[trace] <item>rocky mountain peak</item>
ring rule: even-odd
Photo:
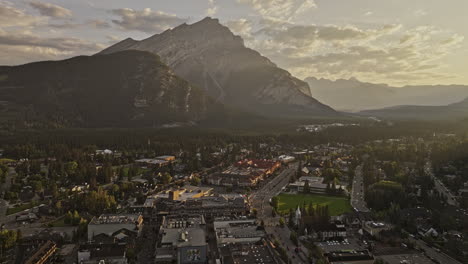
[[[286,71],[278,67],[268,59],[256,51],[245,47],[244,43],[242,38],[233,34],[229,28],[221,24],[218,19],[208,17],[200,21],[189,25],[185,24],[152,36],[129,46],[119,43],[100,52],[105,54],[127,49],[139,50],[152,52],[159,55],[166,64],[174,70],[176,74],[198,87],[202,88],[213,98],[223,103],[255,112],[265,112],[272,114],[272,108],[280,114],[298,112],[306,114],[335,115],[335,111],[329,107],[320,103],[312,97],[308,84],[296,78]]]

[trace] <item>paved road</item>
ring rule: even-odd
[[[434,181],[436,190],[441,194],[446,197],[447,203],[450,205],[454,206],[458,206],[458,203],[455,196],[451,192],[434,174],[432,170],[432,164],[429,162],[427,162],[424,169],[427,175],[428,174]]]
[[[273,209],[270,204],[270,199],[280,193],[283,187],[287,186],[290,178],[297,170],[298,163],[292,163],[277,176],[249,197],[249,199],[252,203],[253,207],[257,209],[257,217],[260,221],[263,220],[265,224],[265,229],[268,235],[272,236],[280,242],[281,246],[287,249],[288,255],[293,263],[303,264],[307,258],[308,250],[301,245],[301,252],[297,253],[294,252],[295,246],[290,239],[291,230],[286,226],[282,228],[278,226],[279,222],[279,216],[275,217],[272,217],[272,211]]]
[[[424,241],[410,237],[410,240],[416,244],[418,246],[423,249],[427,256],[438,261],[438,263],[443,264],[462,264],[462,263],[458,261],[443,253],[437,251],[431,247],[427,245]]]
[[[371,211],[369,210],[365,201],[364,194],[364,186],[362,169],[362,165],[360,165],[356,167],[355,171],[355,175],[353,180],[351,196],[351,204],[354,209],[359,212],[367,212]]]

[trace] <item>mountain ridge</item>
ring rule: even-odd
[[[436,121],[459,120],[466,119],[468,116],[468,97],[458,102],[443,106],[403,105],[390,107],[379,109],[362,111],[357,114],[367,116],[372,116],[382,118],[400,120],[415,120]]]
[[[313,98],[308,84],[290,74],[256,51],[245,47],[243,39],[233,34],[228,27],[221,25],[217,19],[207,18],[190,25],[184,24],[139,41],[130,39],[126,39],[105,49],[97,54],[107,54],[122,50],[131,49],[147,51],[158,54],[167,65],[173,69],[175,73],[196,86],[204,88],[209,96],[222,103],[257,113],[269,115],[285,114],[292,117],[296,115],[315,116],[335,116],[339,115],[335,110]]]
[[[468,97],[468,86],[464,85],[409,85],[401,87],[395,87],[385,84],[378,84],[366,82],[362,82],[354,78],[350,79],[338,79],[334,81],[326,79],[318,79],[314,77],[309,77],[304,80],[308,82],[312,93],[320,100],[340,110],[355,111],[360,111],[384,108],[392,106],[405,105],[427,105],[442,106],[457,102],[462,98]]]

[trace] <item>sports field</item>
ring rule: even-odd
[[[325,195],[311,194],[287,194],[283,193],[279,195],[278,194],[279,202],[278,208],[280,212],[288,212],[290,208],[296,209],[298,205],[302,205],[305,201],[307,207],[311,201],[315,205],[319,204],[323,206],[328,205],[330,211],[330,215],[333,216],[340,215],[344,213],[353,210],[347,197],[329,196]]]

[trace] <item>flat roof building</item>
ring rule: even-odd
[[[92,218],[92,219],[88,225],[88,241],[92,241],[94,237],[99,235],[104,234],[108,236],[112,236],[120,231],[124,229],[130,232],[136,233],[136,237],[140,234],[143,222],[143,216],[140,214],[104,214],[100,216]]]
[[[205,225],[205,221],[203,216],[197,215],[191,216],[168,216],[164,217],[159,233],[161,239],[158,244],[156,251],[155,263],[171,263],[188,264],[206,263],[208,259],[207,254],[207,247]]]

